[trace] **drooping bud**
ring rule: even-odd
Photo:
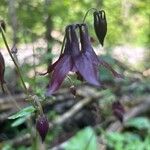
[[[40,116],[39,116],[36,122],[36,128],[39,133],[40,136],[42,140],[42,143],[44,141],[49,129],[49,125],[47,117],[44,115]]]
[[[123,106],[119,101],[116,101],[112,104],[112,108],[114,116],[116,116],[116,118],[120,120],[122,122],[123,122],[123,118],[125,111]]]
[[[70,92],[75,96],[76,96],[76,89],[74,85],[73,84],[70,88]]]
[[[0,20],[0,25],[5,32],[6,30],[6,25],[4,21],[2,20]]]
[[[0,51],[0,81],[1,87],[4,93],[3,83],[4,85],[5,82],[4,78],[5,66],[5,62],[3,57]]]
[[[106,35],[107,31],[107,24],[105,12],[106,11],[102,10],[100,11],[96,11],[93,13],[94,19],[94,27],[96,35],[101,45],[103,46],[104,42],[104,39]]]

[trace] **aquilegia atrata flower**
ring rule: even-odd
[[[52,94],[59,88],[67,74],[69,73],[69,71],[75,72],[81,77],[89,83],[96,86],[100,86],[100,83],[98,77],[98,72],[97,68],[85,54],[80,51],[79,46],[79,42],[76,33],[76,27],[77,29],[78,25],[68,25],[66,29],[66,41],[64,51],[60,56],[58,60],[53,64],[48,67],[48,73],[52,72],[52,76],[51,81],[48,86],[48,90],[46,95],[48,96]]]
[[[102,46],[103,46],[104,42],[104,39],[106,35],[107,31],[107,24],[105,12],[106,11],[102,10],[100,11],[96,11],[93,13],[94,19],[94,27],[96,35],[98,39]]]
[[[79,26],[80,36],[81,46],[81,50],[87,57],[93,65],[98,67],[98,65],[101,65],[108,69],[110,71],[111,71],[114,76],[119,78],[123,78],[123,76],[115,71],[109,64],[97,56],[93,49],[89,38],[87,25],[85,24],[80,24]]]
[[[4,76],[5,68],[5,64],[4,59],[0,51],[0,84],[3,91],[4,92],[3,84],[5,83]]]

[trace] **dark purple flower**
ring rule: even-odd
[[[36,128],[39,133],[43,143],[43,141],[44,141],[49,129],[49,125],[47,117],[44,115],[40,116],[39,116],[36,122]]]
[[[66,41],[64,51],[60,56],[58,60],[53,64],[48,67],[48,73],[52,72],[52,76],[51,81],[48,86],[47,96],[51,95],[53,93],[59,88],[67,74],[70,72],[68,71],[76,72],[79,78],[79,76],[81,77],[89,83],[93,85],[98,86],[100,85],[98,78],[97,69],[98,68],[94,66],[84,54],[80,52],[79,46],[79,42],[75,31],[77,26],[75,25],[68,25],[66,29]]]
[[[4,93],[4,89],[3,85],[5,82],[4,78],[5,66],[5,62],[3,57],[0,51],[0,81],[1,87]]]
[[[119,101],[115,101],[112,105],[112,108],[114,116],[115,116],[122,122],[123,122],[123,118],[125,111],[123,106]]]
[[[96,11],[93,13],[94,19],[94,27],[96,35],[98,39],[102,46],[103,46],[104,42],[104,39],[106,35],[107,31],[107,24],[105,12],[106,11],[102,10],[100,11]]]
[[[114,76],[119,78],[123,78],[123,76],[115,71],[110,65],[99,57],[97,56],[92,47],[88,33],[88,29],[86,24],[83,24],[79,25],[80,34],[81,48],[82,51],[91,62],[95,67],[95,68],[99,66],[97,65],[101,65],[108,69],[110,71],[111,71]]]

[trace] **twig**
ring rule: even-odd
[[[96,100],[103,96],[103,94],[101,93],[96,93],[94,97],[87,97],[80,101],[76,104],[69,110],[65,113],[57,118],[55,118],[57,119],[53,121],[53,125],[57,125],[55,124],[59,125],[63,123],[74,115],[86,105],[90,103],[92,100]],[[52,126],[51,123],[50,126]]]

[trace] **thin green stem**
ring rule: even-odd
[[[24,81],[19,67],[16,61],[13,56],[9,47],[6,39],[2,28],[0,25],[2,37],[6,47],[11,58],[15,65],[17,71],[19,75],[23,86],[26,94],[28,95],[28,91]]]
[[[90,10],[89,8],[83,18],[82,23],[84,23],[87,16],[90,11],[93,10],[97,11],[97,9],[95,8],[90,8]]]

